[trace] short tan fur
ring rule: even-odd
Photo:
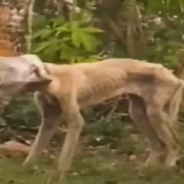
[[[84,124],[84,120],[80,112],[82,108],[103,102],[108,99],[120,96],[124,94],[129,94],[131,103],[129,111],[132,119],[143,137],[147,140],[150,151],[145,164],[163,163],[168,166],[174,166],[178,158],[178,153],[177,122],[177,115],[181,99],[183,87],[183,81],[173,75],[171,71],[159,64],[155,64],[132,59],[120,59],[114,58],[92,63],[85,63],[69,65],[58,65],[45,62],[44,67],[48,74],[52,78],[52,82],[40,91],[35,93],[35,99],[42,116],[42,122],[37,136],[33,144],[30,152],[24,163],[26,165],[34,160],[42,151],[52,137],[57,127],[61,123],[67,123],[67,131],[63,147],[59,159],[57,168],[61,176],[70,168],[72,161],[79,139],[82,128]]]

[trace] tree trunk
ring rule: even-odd
[[[31,38],[32,16],[33,4],[34,6],[34,0],[0,0],[0,56],[10,57],[13,56],[18,56],[19,54],[23,54],[29,52],[30,48]],[[10,103],[11,99],[11,97],[1,97],[0,100],[0,114],[1,116],[3,112],[5,107],[6,106]]]
[[[100,37],[107,46],[108,54],[113,52],[113,57],[126,57],[144,59],[145,55],[144,51],[146,50],[146,40],[144,34],[145,34],[142,25],[139,8],[136,0],[95,0],[95,8],[93,12],[93,18],[94,16],[93,22],[94,26],[106,31]],[[111,47],[112,51],[108,52]],[[111,43],[111,45],[108,44]],[[109,56],[112,57],[112,55]],[[104,45],[103,48],[104,50]]]

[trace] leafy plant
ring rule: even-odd
[[[8,123],[10,126],[11,124],[17,127],[19,127],[22,125],[29,127],[32,126],[37,126],[39,122],[40,114],[39,116],[38,110],[34,102],[32,95],[25,95],[27,96],[17,98],[13,100],[10,106],[8,106],[4,114],[3,115],[4,118]]]
[[[60,62],[61,60],[68,63],[75,63],[87,61],[89,62],[94,60],[101,59],[99,57],[97,47],[103,43],[98,39],[97,40],[96,34],[102,33],[103,31],[99,29],[89,26],[84,25],[82,21],[74,20],[67,22],[62,18],[54,18],[47,21],[45,17],[42,16],[35,20],[41,22],[34,25],[39,25],[39,29],[35,28],[33,35],[33,43],[32,52],[39,55],[44,61],[55,62]]]

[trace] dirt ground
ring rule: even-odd
[[[2,157],[0,160],[0,184],[7,184],[11,183],[16,184],[44,184],[49,183],[54,184],[58,183],[71,184],[184,184],[184,161],[182,158],[177,167],[170,169],[160,167],[148,168],[144,168],[141,159],[137,159],[137,157],[132,156],[128,158],[126,156],[108,151],[97,152],[89,153],[84,151],[84,152],[76,157],[71,171],[63,182],[59,182],[54,179],[50,181],[47,180],[48,174],[51,174],[54,168],[54,159],[42,158],[34,169],[30,168],[23,168],[21,165],[23,158],[6,158]]]

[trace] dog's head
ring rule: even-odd
[[[35,55],[27,54],[29,55],[24,55],[16,57],[0,57],[0,96],[5,95],[13,95],[18,94],[22,92],[36,91],[43,87],[44,86],[49,84],[52,80],[43,62]]]

